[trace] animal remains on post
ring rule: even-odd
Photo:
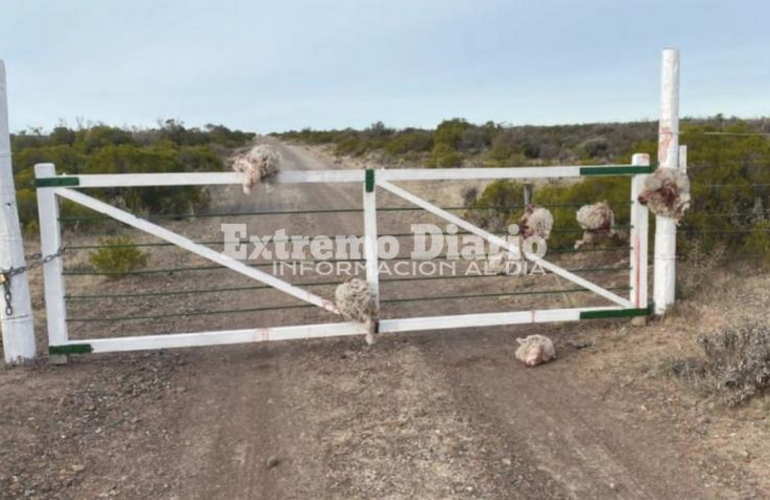
[[[525,207],[524,215],[521,218],[518,223],[521,237],[525,239],[534,236],[540,237],[547,241],[550,236],[554,222],[553,215],[547,209],[530,204]]]
[[[233,170],[245,174],[242,186],[245,194],[250,194],[252,190],[257,184],[263,183],[267,186],[268,191],[272,189],[271,182],[278,173],[280,169],[281,155],[273,146],[266,144],[260,144],[251,149],[246,154],[235,156],[233,163]]]
[[[603,238],[614,238],[617,234],[614,228],[614,213],[606,201],[583,206],[577,211],[576,218],[578,223],[584,231],[583,238],[575,243],[574,248],[578,249],[587,244],[592,244],[597,242]]]
[[[337,307],[344,319],[357,322],[364,323],[367,329],[366,340],[369,345],[373,345],[375,342],[374,334],[376,331],[378,319],[377,309],[367,283],[360,279],[356,278],[348,278],[345,282],[337,286],[335,293],[335,302]]]
[[[644,189],[637,199],[640,203],[647,206],[655,215],[667,217],[677,220],[681,219],[690,205],[691,198],[690,193],[690,183],[686,174],[677,169],[669,168],[659,168],[652,174],[646,177],[644,184]]]

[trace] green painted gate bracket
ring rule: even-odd
[[[653,314],[654,306],[651,302],[647,308],[615,309],[587,311],[580,312],[580,319],[600,319],[609,318],[630,317],[649,316]]]
[[[366,169],[365,174],[365,190],[370,193],[374,191],[375,185],[375,173],[373,169]]]
[[[84,354],[94,352],[91,344],[84,343],[80,344],[71,344],[56,346],[49,346],[49,354],[54,355],[79,354]]]
[[[76,176],[62,176],[56,177],[40,178],[36,179],[36,187],[39,188],[54,187],[75,186],[79,186],[79,178]]]
[[[585,176],[623,175],[633,175],[646,174],[654,172],[655,168],[654,166],[621,166],[607,165],[609,166],[587,167],[580,167],[580,175]]]

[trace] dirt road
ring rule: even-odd
[[[406,498],[765,498],[756,477],[738,462],[711,452],[690,426],[675,417],[649,417],[650,408],[668,404],[649,386],[587,370],[586,358],[597,354],[568,346],[568,340],[603,335],[628,327],[624,322],[597,323],[394,335],[368,348],[360,338],[352,338],[183,350],[178,352],[85,357],[60,368],[42,367],[0,373],[0,443],[0,497],[56,498]],[[194,316],[132,322],[129,326],[86,323],[77,332],[83,338],[104,335],[209,329],[311,321],[325,316],[309,308],[272,313]],[[274,196],[244,198],[235,187],[215,195],[221,207],[274,209],[360,206],[360,186],[330,186],[312,191],[291,187]],[[298,217],[249,220],[250,230],[265,234],[282,227],[297,234],[361,234],[360,213],[336,218]],[[168,287],[187,289],[214,282],[219,287],[248,283],[230,272],[190,275],[175,272],[164,279],[133,278],[109,285],[112,291]],[[538,332],[552,335],[559,351],[559,361],[529,370],[514,361],[515,337]],[[274,292],[261,290],[244,294],[204,295],[203,306],[214,310],[294,303]],[[334,168],[303,148],[279,145],[290,169]],[[139,311],[157,310],[158,299],[140,298],[109,301],[100,311],[103,315],[128,306]],[[175,228],[194,237],[216,236],[220,219],[208,219],[205,227],[180,222]],[[202,305],[184,297],[165,300],[162,311],[196,311]],[[153,257],[155,266],[190,263],[185,256],[173,252],[171,257]],[[440,306],[405,305],[401,311],[423,315]],[[86,316],[91,306],[74,304],[69,316]],[[409,295],[411,287],[389,288],[390,296]],[[477,305],[482,310],[500,310],[499,300]],[[491,286],[487,280],[461,290]],[[84,282],[83,287],[101,285],[97,280]],[[627,335],[643,335],[643,330],[631,330]],[[457,302],[442,305],[457,310]]]

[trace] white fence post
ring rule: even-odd
[[[375,308],[379,309],[379,280],[378,247],[377,216],[376,191],[375,171],[371,169],[367,169],[363,192],[364,226],[365,245],[364,250],[366,262],[366,279],[375,304]]]
[[[49,346],[64,346],[68,341],[66,317],[65,292],[63,274],[63,262],[61,257],[43,263],[44,286]],[[56,254],[61,249],[61,235],[59,219],[59,202],[55,192],[55,188],[38,188],[37,193],[38,213],[41,238],[41,252],[43,256]],[[48,178],[56,176],[55,166],[51,164],[36,164],[35,169],[35,178]],[[55,354],[51,353],[49,358],[52,363],[59,363],[66,362],[67,354]]]
[[[670,48],[663,50],[661,82],[661,97],[658,150],[658,168],[678,168],[679,142],[679,50]],[[675,300],[676,266],[676,220],[667,217],[656,216],[654,271],[654,299],[656,315],[663,315],[669,307],[673,305]]]
[[[632,248],[630,254],[631,273],[630,278],[630,300],[635,308],[644,308],[648,306],[648,243],[649,221],[649,211],[647,207],[639,202],[638,198],[644,188],[644,181],[647,175],[634,175],[631,181],[631,209],[630,222],[631,226],[630,241]],[[650,155],[641,153],[632,155],[632,164],[636,166],[650,166]],[[635,319],[638,324],[646,318],[641,317]]]
[[[12,165],[7,93],[5,68],[4,63],[0,60],[0,268],[5,270],[22,268],[26,265],[17,205]],[[5,362],[9,365],[17,364],[34,359],[37,355],[27,273],[23,272],[11,277],[7,290],[2,291],[11,298],[9,305],[5,299],[0,308],[0,325],[2,336]]]
[[[686,174],[687,170],[687,146],[682,144],[679,148],[679,155],[678,164],[679,168],[682,173]]]

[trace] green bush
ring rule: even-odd
[[[441,122],[434,131],[414,129],[392,130],[379,123],[364,131],[312,131],[290,132],[282,136],[312,143],[333,143],[340,154],[360,155],[381,150],[391,158],[415,161],[423,160],[426,167],[458,167],[466,163],[495,167],[559,164],[628,164],[632,153],[647,152],[654,159],[657,155],[657,122],[605,123],[545,126],[510,126],[492,123],[478,125],[456,118]],[[770,219],[770,212],[761,207],[770,207],[770,141],[766,137],[770,124],[767,118],[745,120],[717,116],[703,119],[683,118],[681,122],[680,143],[688,146],[688,174],[691,179],[692,206],[680,223],[679,254],[688,259],[697,244],[709,249],[724,244],[728,255],[758,254],[770,263],[770,228],[762,222]],[[555,219],[555,231],[549,244],[551,248],[571,245],[581,232],[574,216],[580,205],[606,200],[612,205],[618,225],[628,225],[630,188],[628,178],[617,178],[589,179],[573,184],[548,185],[537,189],[533,200],[539,204],[555,204],[560,206],[550,207]],[[501,221],[516,216],[507,212],[499,214],[488,213],[483,219]],[[34,141],[34,137],[24,136],[24,141]],[[500,188],[490,186],[491,192]]]
[[[742,252],[748,255],[760,257],[760,261],[765,264],[770,264],[770,221],[760,221],[751,226],[751,231],[746,238],[742,247]]]
[[[494,232],[505,232],[509,224],[518,221],[517,213],[523,212],[522,208],[524,188],[522,183],[511,181],[499,180],[491,182],[479,197],[474,193],[466,198],[469,202],[469,210],[465,213],[466,218],[475,224]]]
[[[433,147],[434,143],[432,134],[424,131],[412,130],[399,133],[385,144],[384,149],[388,155],[393,156],[405,155],[411,152],[425,152],[430,151]]]
[[[104,238],[100,239],[100,244],[106,246],[91,253],[89,261],[94,268],[100,272],[109,273],[108,279],[119,279],[123,278],[131,272],[142,268],[146,266],[148,258],[147,254],[138,249],[133,243],[131,239],[126,237],[116,237],[114,238]]]
[[[336,155],[360,156],[366,153],[366,148],[365,141],[355,135],[350,135],[336,144],[335,151]]]
[[[453,150],[457,150],[463,138],[464,133],[470,129],[474,128],[474,126],[463,119],[455,118],[450,120],[446,120],[442,122],[437,126],[434,137],[435,144],[437,145],[441,144],[447,146]]]
[[[436,166],[440,168],[453,168],[462,167],[463,157],[461,153],[454,151],[447,151],[443,152],[434,152]]]
[[[232,130],[220,125],[207,125],[205,129],[185,128],[182,122],[168,119],[157,129],[130,130],[100,125],[73,130],[60,125],[45,135],[39,128],[12,135],[13,166],[21,219],[26,230],[36,227],[35,184],[34,165],[38,163],[54,163],[58,173],[79,174],[219,171],[224,168],[223,158],[229,154],[230,148],[241,147],[253,138],[254,134]],[[195,212],[207,206],[209,199],[207,192],[202,186],[179,188],[139,188],[98,190],[90,194],[108,203],[128,208],[138,213],[158,213]],[[66,216],[79,216],[82,212],[64,203],[61,213]],[[94,220],[82,223],[81,227],[95,224]]]

